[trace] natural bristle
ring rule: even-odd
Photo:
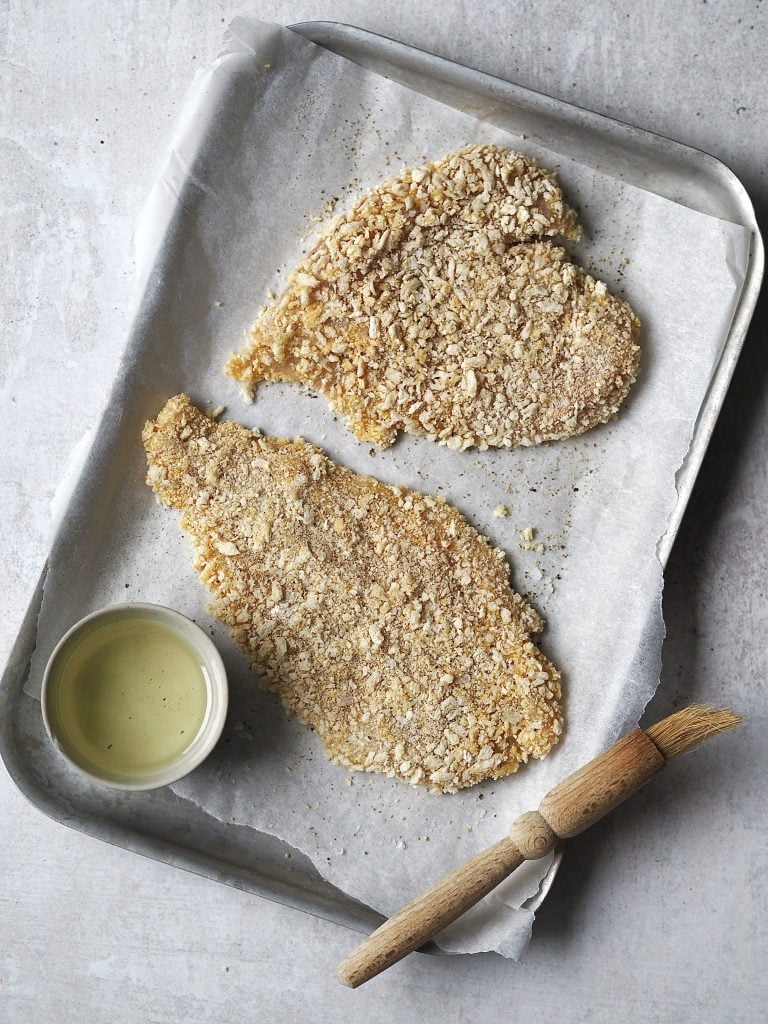
[[[711,736],[733,728],[741,723],[741,717],[729,709],[715,708],[701,704],[694,704],[664,719],[644,731],[648,735],[666,759],[673,758],[693,748]]]

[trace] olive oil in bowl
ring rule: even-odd
[[[173,782],[204,760],[221,734],[227,705],[225,670],[217,651],[206,635],[188,619],[169,609],[151,605],[123,605],[110,608],[82,620],[62,639],[51,658],[45,674],[42,699],[46,728],[63,755],[91,778],[123,789],[148,789]]]

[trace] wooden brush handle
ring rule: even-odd
[[[340,982],[354,989],[406,956],[448,925],[486,895],[522,863],[525,858],[511,837],[505,837],[446,876],[431,889],[411,902],[376,930],[348,957],[339,965],[337,972]]]
[[[656,774],[666,763],[662,754],[645,732],[638,728],[561,782],[544,797],[539,806],[539,811],[551,826],[558,838],[564,839],[577,835],[599,820]]]
[[[426,942],[485,896],[525,860],[542,857],[553,848],[558,838],[574,836],[596,822],[642,785],[664,766],[665,759],[651,739],[641,729],[636,729],[587,765],[564,780],[544,797],[538,810],[521,815],[513,824],[510,834],[445,877],[431,889],[413,901],[387,921],[361,944],[338,968],[338,977],[343,984],[355,988],[374,977]]]

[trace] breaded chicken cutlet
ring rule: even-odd
[[[280,298],[258,316],[248,345],[229,360],[226,371],[249,387],[266,380],[299,381],[323,393],[360,439],[388,446],[400,430],[424,435],[456,449],[527,445],[574,436],[614,417],[637,376],[639,323],[629,306],[568,260],[565,251],[550,241],[555,235],[577,240],[581,231],[554,177],[528,158],[496,146],[472,146],[432,163],[406,171],[362,196],[349,211],[332,221],[293,272]]]
[[[399,487],[390,487],[337,465],[312,445],[262,436],[236,424],[215,422],[182,395],[171,399],[143,434],[149,467],[147,480],[162,503],[182,511],[181,525],[193,538],[200,577],[213,594],[212,612],[228,626],[266,688],[278,694],[286,710],[316,728],[334,762],[354,769],[381,772],[446,793],[515,772],[521,762],[546,755],[562,732],[559,673],[530,639],[543,626],[540,618],[510,587],[503,552],[493,549],[449,503]]]

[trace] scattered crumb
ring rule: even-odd
[[[493,515],[498,518],[506,518],[509,514],[509,510],[504,504],[499,504],[495,506],[493,511]]]

